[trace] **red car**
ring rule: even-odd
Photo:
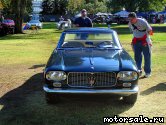
[[[10,26],[15,26],[15,22],[13,20],[9,19],[6,19],[2,21],[2,25],[3,24]]]
[[[6,20],[3,20],[1,24],[3,27],[3,28],[7,34],[12,33],[10,34],[14,34],[15,26],[15,22],[13,20],[9,19],[4,19]]]

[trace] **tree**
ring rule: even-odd
[[[25,13],[26,13],[31,10],[30,7],[31,9],[32,1],[30,0],[1,0],[1,1],[3,5],[5,10],[8,10],[8,14],[9,13],[13,15],[14,15],[15,24],[16,24],[15,28],[15,32],[18,33],[23,33],[22,27],[23,21],[23,20]]]
[[[3,7],[1,0],[0,3],[0,10],[4,8]]]
[[[112,8],[112,11],[115,12],[122,10],[124,8],[128,11],[149,11],[151,10],[160,11],[164,9],[164,6],[166,6],[166,0],[108,0],[107,2],[107,6],[108,8]]]
[[[27,1],[28,0],[22,0],[24,1],[18,0],[12,0],[11,2],[11,6],[13,10],[12,12],[14,12],[15,16],[15,22],[16,28],[15,29],[16,33],[23,33],[22,29],[23,19],[26,7]],[[15,13],[14,11],[15,9]]]
[[[87,4],[86,4],[82,7],[85,8],[88,12],[89,13],[94,14],[98,12],[107,12],[107,6],[106,8],[105,2],[101,2],[95,1],[97,2],[91,3],[91,2]],[[95,9],[94,10],[94,8],[95,8]]]
[[[69,0],[68,3],[68,11],[73,14],[81,10],[81,8],[82,10],[85,3],[85,0]]]
[[[150,3],[149,7],[151,10],[160,11],[164,10],[164,9],[166,6],[166,0],[148,0],[151,4]]]
[[[53,13],[56,14],[65,15],[67,10],[68,0],[54,0],[54,9]]]
[[[11,0],[2,0],[0,1],[3,7],[9,7]]]
[[[58,14],[62,15],[66,14],[68,2],[68,0],[44,0],[42,4],[43,11],[40,13],[45,14],[55,15]]]
[[[42,8],[44,10],[40,13],[45,14],[53,14],[54,4],[54,0],[44,0],[42,4]]]
[[[95,14],[93,13],[102,12],[107,12],[106,0],[70,0],[68,3],[68,10],[73,14],[79,11],[84,8],[85,9],[89,12],[87,13]]]

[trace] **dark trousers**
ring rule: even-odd
[[[144,70],[146,74],[150,74],[151,72],[151,46],[149,45],[143,46],[141,41],[137,42],[137,43],[133,45],[134,52],[134,56],[136,63],[137,66],[139,70],[141,70],[142,60],[142,56],[144,56]]]

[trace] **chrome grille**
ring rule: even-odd
[[[71,87],[111,87],[115,85],[116,83],[116,73],[110,72],[101,72],[97,73],[99,72],[95,73],[89,72],[85,73],[79,72],[70,72],[68,75],[68,85]]]

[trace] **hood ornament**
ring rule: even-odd
[[[94,70],[94,67],[92,65],[91,68],[92,69]]]

